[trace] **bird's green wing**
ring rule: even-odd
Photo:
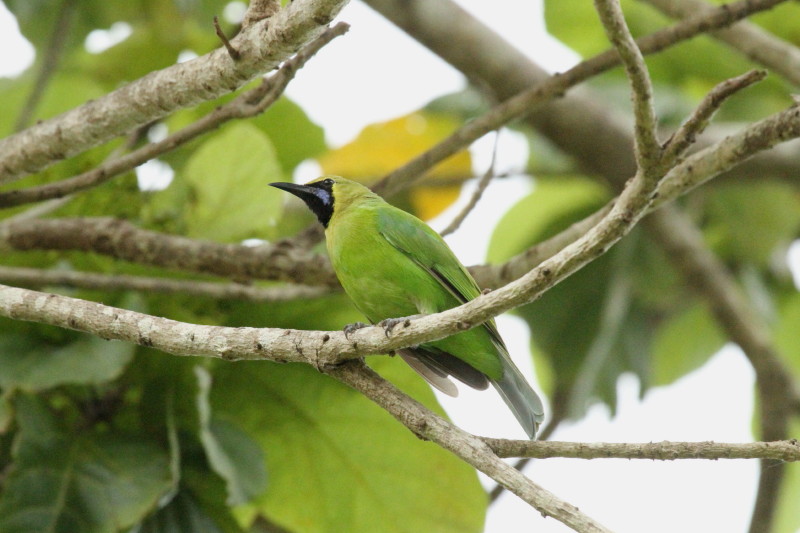
[[[477,284],[444,241],[441,236],[420,220],[402,210],[390,206],[378,212],[378,230],[389,243],[429,273],[460,303],[464,303],[476,297],[481,293]],[[493,321],[487,321],[484,325],[497,345],[505,347]]]
[[[459,302],[464,303],[478,296],[481,292],[476,282],[461,264],[440,236],[422,221],[403,211],[390,206],[380,210],[378,217],[378,230],[388,242],[435,278]],[[534,438],[539,425],[544,420],[544,410],[541,400],[512,361],[492,319],[483,324],[497,350],[503,373],[490,380],[530,437]],[[437,358],[418,351],[410,350],[419,360],[435,374],[438,370]],[[449,373],[469,384],[455,369],[443,368],[445,377]],[[408,362],[416,369],[413,361]],[[425,377],[428,372],[421,372]]]

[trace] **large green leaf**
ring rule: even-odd
[[[108,341],[95,337],[86,336],[65,345],[55,345],[43,342],[39,339],[13,334],[2,334],[0,338],[0,385],[4,388],[17,388],[29,391],[42,390],[65,384],[100,384],[114,379],[119,376],[132,357],[135,348],[132,344],[119,341]]]
[[[294,169],[300,162],[318,155],[326,149],[323,129],[312,121],[304,111],[297,104],[283,96],[271,106],[262,114],[252,119],[251,123],[268,135],[274,146],[280,163],[285,175],[290,175]]]
[[[132,436],[126,436],[87,431],[74,434],[62,428],[43,404],[37,398],[20,395],[15,402],[17,422],[19,429],[14,448],[12,469],[5,481],[3,494],[0,498],[0,531],[7,533],[39,533],[46,531],[57,533],[112,533],[128,528],[136,523],[155,507],[160,497],[170,490],[172,485],[166,453],[151,441]]]
[[[681,312],[670,316],[658,329],[653,341],[652,368],[652,377],[653,385],[667,385],[701,366],[722,347],[726,339],[706,307],[698,303]]]
[[[282,174],[274,149],[268,137],[261,131],[250,124],[238,123],[230,126],[205,142],[190,158],[183,177],[192,193],[187,215],[187,227],[190,236],[222,241],[236,241],[252,237],[267,238],[271,236],[282,202],[280,191],[267,186],[270,182],[282,180]]]
[[[250,437],[235,424],[228,420],[220,420],[214,414],[209,403],[209,394],[212,383],[212,377],[204,367],[195,366],[198,384],[197,404],[200,424],[200,438],[211,466],[226,482],[228,493],[228,504],[233,505],[247,502],[262,493],[266,487],[267,478],[265,468],[263,450]]]
[[[242,362],[223,365],[216,369],[211,395],[212,408],[219,417],[234,421],[255,437],[264,449],[270,482],[267,492],[257,503],[257,510],[289,530],[299,532],[346,531],[353,533],[381,531],[390,533],[423,531],[454,532],[481,531],[484,518],[486,498],[472,469],[435,445],[419,441],[413,434],[360,394],[302,365],[279,365],[261,362]],[[428,387],[400,361],[374,358],[376,367],[393,382],[411,390],[428,404],[436,403]]]
[[[777,248],[788,245],[800,229],[800,198],[795,187],[788,183],[772,181],[761,181],[756,183],[731,183],[720,186],[709,192],[707,201],[705,233],[712,246],[726,259],[759,265],[767,265]]]

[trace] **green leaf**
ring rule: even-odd
[[[208,400],[212,382],[211,376],[205,368],[196,365],[195,369],[198,385],[197,404],[200,423],[200,438],[211,466],[226,482],[228,493],[228,505],[235,505],[247,502],[262,493],[266,487],[267,477],[264,462],[264,455],[258,444],[246,433],[230,421],[217,419],[213,414]]]
[[[557,179],[537,180],[534,191],[514,205],[503,217],[494,232],[489,247],[487,258],[490,262],[497,263],[504,262],[536,243],[558,233],[572,222],[590,214],[601,207],[609,197],[608,191],[595,181],[578,177],[565,177]]]
[[[717,187],[709,194],[706,211],[707,223],[704,229],[707,237],[712,245],[724,258],[736,261],[761,265],[767,264],[778,247],[782,245],[788,245],[800,229],[800,197],[793,186],[787,183],[772,181],[762,181],[757,183],[732,183]]]
[[[781,304],[778,322],[775,327],[775,342],[777,347],[797,376],[800,376],[800,327],[797,326],[800,324],[800,294],[795,292]]]
[[[777,533],[796,533],[800,528],[800,513],[797,512],[797,503],[800,499],[800,466],[795,462],[788,462],[783,464],[786,470],[781,485],[781,490],[777,496],[778,502],[776,508],[774,524],[771,530]],[[788,435],[796,435],[800,434],[800,424],[794,419],[790,424]]]
[[[325,142],[323,129],[312,121],[299,105],[285,97],[281,97],[262,114],[254,118],[250,123],[256,126],[268,135],[273,144],[283,171],[285,175],[290,175],[296,166],[303,161],[317,156],[326,150],[327,146]],[[302,138],[302,142],[297,141]]]
[[[0,335],[0,385],[4,388],[17,388],[29,391],[42,390],[65,384],[98,384],[110,381],[119,376],[132,357],[135,348],[132,344],[119,341],[106,341],[100,338],[87,336],[66,345],[54,345],[43,342],[39,339],[12,334]]]
[[[189,492],[181,491],[168,504],[153,515],[149,517],[142,523],[136,532],[140,533],[224,533],[225,529],[220,529],[211,517],[209,517]]]
[[[250,124],[239,123],[230,126],[208,140],[193,154],[188,163],[183,178],[192,190],[192,201],[188,207],[187,222],[189,236],[229,242],[252,238],[268,238],[272,235],[276,219],[279,215],[282,199],[281,192],[267,186],[270,182],[282,180],[282,173],[270,140],[264,133]]]
[[[602,400],[613,410],[616,404],[616,381],[622,372],[633,371],[647,388],[649,368],[649,348],[652,325],[652,315],[636,298],[635,276],[642,239],[639,232],[634,231],[613,249],[555,286],[536,301],[514,311],[529,323],[533,345],[532,352],[546,359],[553,381],[553,395],[570,397],[570,404],[562,407],[573,417],[580,417],[593,401]],[[489,249],[489,259],[493,262],[504,261],[565,228],[593,212],[605,203],[608,194],[603,188],[588,179],[576,178],[537,180],[535,191],[509,210],[495,229]]]
[[[15,442],[13,467],[5,481],[4,491],[0,500],[0,530],[6,533],[38,533],[45,531],[56,533],[111,533],[134,525],[156,506],[158,501],[171,487],[167,455],[156,445],[139,437],[103,434],[88,430],[74,435],[60,427],[54,417],[40,401],[33,397],[19,395],[15,403],[19,433]]]
[[[257,503],[257,510],[290,531],[317,532],[327,531],[370,532],[465,532],[482,530],[486,500],[474,470],[437,446],[419,441],[404,427],[360,394],[322,375],[305,365],[280,365],[262,362],[242,362],[221,365],[215,370],[211,399],[214,411],[222,418],[234,421],[255,437],[264,449],[270,480],[268,491]],[[428,404],[435,402],[428,387],[400,361],[372,357],[376,367],[394,383],[412,390]]]
[[[653,385],[667,385],[701,366],[724,345],[727,339],[720,330],[714,318],[703,304],[694,304],[682,312],[669,317],[657,330],[653,342],[652,367]]]

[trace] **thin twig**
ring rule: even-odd
[[[695,141],[696,137],[704,131],[714,114],[721,106],[725,100],[737,92],[764,79],[767,74],[764,70],[752,70],[744,74],[724,81],[713,88],[703,99],[690,116],[666,142],[664,148],[664,159],[671,165],[678,160]]]
[[[218,17],[215,15],[213,18],[213,23],[215,30],[216,34],[228,52],[229,55],[233,61],[238,61],[241,56],[239,51],[234,47],[233,47],[225,34],[221,28],[219,24]]]
[[[111,275],[63,270],[49,270],[32,268],[0,266],[0,282],[25,287],[40,287],[59,286],[98,290],[133,290],[151,293],[180,294],[219,299],[234,299],[258,302],[277,302],[316,298],[332,293],[331,289],[325,287],[296,285],[265,287],[231,283],[147,277],[118,274]]]
[[[443,237],[456,231],[460,226],[469,214],[476,206],[489,184],[495,176],[495,167],[499,136],[499,131],[495,137],[493,147],[491,160],[488,168],[477,184],[476,188],[466,206],[459,212],[445,229],[440,232]]]
[[[281,66],[280,70],[257,87],[242,94],[230,102],[221,106],[195,122],[157,142],[148,144],[128,154],[112,160],[82,174],[50,184],[24,189],[17,189],[0,193],[0,207],[8,207],[55,198],[90,188],[122,174],[205,133],[215,129],[225,122],[235,119],[252,117],[263,112],[279,98],[298,70],[325,45],[335,38],[346,33],[349,27],[346,23],[339,23],[324,32]]]
[[[539,459],[555,458],[606,459],[613,458],[659,460],[700,459],[707,460],[730,459],[767,459],[791,462],[800,461],[800,443],[796,440],[785,440],[764,442],[742,443],[690,442],[627,443],[592,443],[547,441],[529,441],[482,438],[499,457],[525,457]]]

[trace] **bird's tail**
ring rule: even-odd
[[[501,358],[503,366],[503,377],[499,380],[490,381],[517,419],[530,438],[534,439],[539,426],[544,421],[544,410],[542,401],[510,358],[507,353],[503,353]]]

